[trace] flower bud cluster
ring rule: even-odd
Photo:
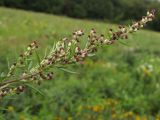
[[[143,28],[146,24],[148,22],[152,21],[155,17],[155,10],[152,10],[147,12],[147,16],[143,16],[141,20],[142,21],[135,22],[131,25],[133,26],[130,26],[129,32],[134,32],[140,29],[141,28]]]
[[[24,91],[25,90],[25,86],[17,86],[19,87],[11,88],[3,90],[0,91],[0,98],[5,97],[3,96],[7,96],[5,95],[12,93],[10,94],[14,93],[18,94]]]
[[[45,68],[53,65],[56,64],[60,63],[61,64],[68,64],[70,61],[71,56],[73,56],[80,55],[80,53],[82,57],[85,56],[85,52],[83,51],[81,54],[80,45],[80,37],[84,35],[84,32],[82,30],[78,30],[78,31],[73,32],[72,38],[71,39],[67,39],[67,38],[62,39],[62,41],[57,42],[56,47],[52,50],[51,51],[49,55],[43,59],[41,63],[40,63],[42,68]],[[70,54],[72,53],[75,55]]]
[[[37,42],[35,41],[33,42],[29,45],[28,46],[27,50],[25,52],[21,54],[20,55],[19,60],[18,58],[17,62],[13,63],[11,66],[7,75],[7,77],[11,77],[9,76],[13,75],[13,73],[17,67],[18,67],[24,64],[25,59],[32,55],[33,51],[37,48],[38,48]]]
[[[48,56],[44,58],[40,64],[42,68],[48,67],[54,64],[63,60],[65,63],[66,53],[64,46],[64,42],[63,41],[59,41],[56,45],[56,48],[52,50]]]
[[[51,72],[47,74],[46,75],[42,73],[39,74],[40,77],[44,80],[49,80],[53,79],[53,72]]]

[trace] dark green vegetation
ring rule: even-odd
[[[146,13],[146,11],[153,8],[159,11],[160,2],[156,2],[159,0],[0,0],[0,5],[3,6],[18,8],[29,10],[44,12],[56,14],[66,15],[72,17],[81,18],[85,18],[109,20],[109,21],[119,23],[125,23],[129,20],[134,19],[138,19]],[[150,28],[160,31],[159,23],[158,21],[160,20],[160,16],[159,14],[156,21],[148,26]]]
[[[71,70],[80,74],[71,74],[54,68],[55,78],[51,81],[46,81],[40,86],[34,85],[35,89],[29,88],[26,92],[19,95],[9,96],[0,101],[0,120],[56,120],[103,120],[107,120],[112,118],[119,119],[119,116],[125,117],[126,112],[132,111],[135,115],[137,120],[140,116],[144,116],[151,120],[157,118],[160,113],[160,70],[159,66],[160,62],[160,50],[159,45],[160,33],[151,31],[141,30],[133,35],[129,36],[129,40],[117,42],[117,44],[100,48],[96,55],[88,59],[82,64],[67,67],[67,69]],[[77,29],[85,29],[86,36],[83,40],[87,39],[87,34],[91,28],[96,28],[97,32],[105,34],[107,36],[107,32],[110,27],[114,28],[118,27],[115,25],[85,20],[72,19],[65,17],[52,16],[38,13],[27,12],[3,8],[0,8],[0,68],[1,76],[3,76],[2,72],[6,73],[7,69],[7,62],[12,63],[27,44],[34,40],[37,40],[41,47],[39,49],[38,53],[43,57],[47,48],[49,48],[57,41],[64,37],[69,37],[72,32]],[[110,109],[107,105],[107,112],[102,111],[98,104],[103,105],[105,101],[108,101],[109,99],[120,102],[117,106],[113,105]],[[110,112],[114,107],[114,113]],[[89,106],[94,106],[93,108],[87,107]],[[127,119],[127,117],[122,119],[122,120]]]

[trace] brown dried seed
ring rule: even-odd
[[[37,42],[35,41],[32,42],[35,44],[37,44]]]
[[[20,61],[20,64],[23,65],[25,63],[22,61]]]
[[[12,64],[15,66],[18,64],[15,62]]]
[[[110,28],[109,31],[112,32],[114,30]]]
[[[20,57],[24,57],[24,55],[22,54],[20,54]]]
[[[17,89],[18,92],[23,92],[25,88],[24,86],[19,86]]]

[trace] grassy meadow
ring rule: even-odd
[[[69,69],[79,74],[73,74],[54,68],[53,67],[55,76],[53,80],[44,82],[41,86],[33,85],[36,89],[28,88],[27,91],[19,95],[9,96],[0,101],[0,120],[160,120],[160,33],[147,30],[141,30],[136,33],[130,35],[128,40],[120,41],[113,45],[101,47],[96,55],[85,60],[84,64],[79,64],[66,67]],[[1,6],[0,11],[0,71],[1,75],[5,74],[8,69],[8,65],[15,61],[18,56],[31,41],[37,40],[40,46],[38,52],[42,58],[55,42],[65,37],[70,37],[73,31],[79,29],[83,29],[85,32],[84,42],[91,28],[96,29],[99,34],[104,33],[107,37],[109,27],[116,30],[117,25],[96,21],[74,19],[63,16],[57,16],[46,14],[30,12],[12,9],[2,8]]]

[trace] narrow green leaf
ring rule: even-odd
[[[28,66],[28,70],[30,70],[32,68],[33,64],[33,63],[34,62],[30,61]]]
[[[66,72],[73,74],[80,74],[78,73],[67,69],[60,67],[56,67],[59,69]]]
[[[45,51],[44,58],[47,57],[48,52],[48,48],[46,48]]]
[[[8,57],[7,57],[6,61],[7,59],[8,71],[10,68],[10,63]]]
[[[38,62],[38,63],[41,68],[40,62],[41,64],[40,56],[39,56],[37,51],[35,50],[36,55]]]
[[[120,39],[119,42],[120,43],[126,46],[131,46],[127,44],[128,43],[122,42]]]
[[[45,94],[41,91],[36,88],[30,84],[26,84],[26,85],[40,94],[40,95],[45,96]]]

